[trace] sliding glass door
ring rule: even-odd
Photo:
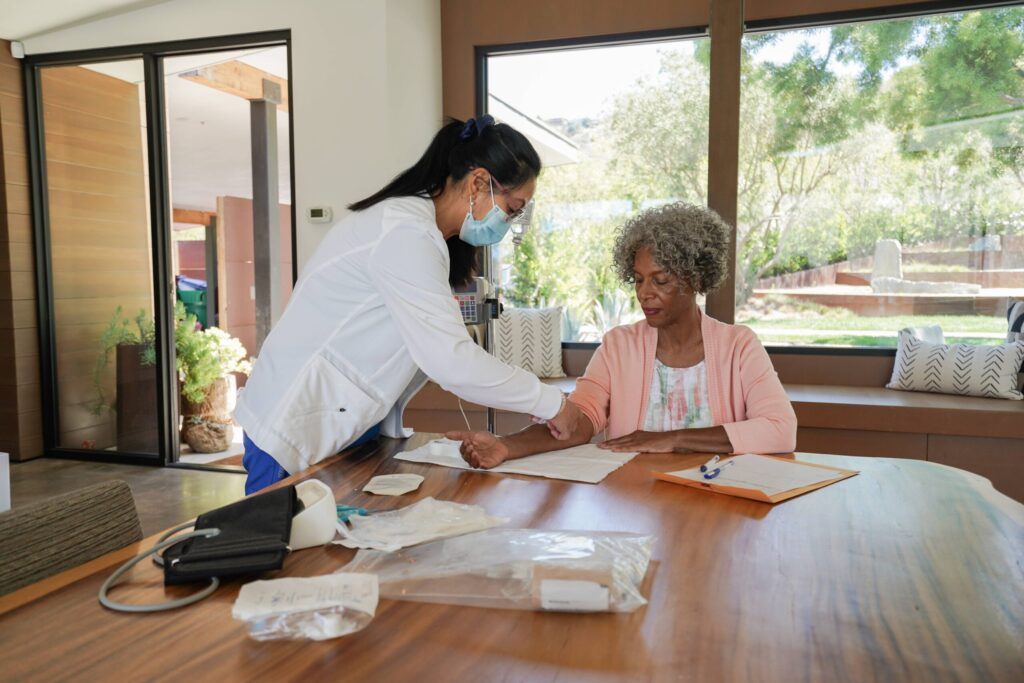
[[[287,45],[276,45],[236,50],[207,52],[163,58],[163,87],[166,104],[172,228],[170,257],[178,319],[194,320],[186,334],[197,337],[216,327],[215,335],[230,342],[241,369],[258,353],[263,340],[285,305],[292,288],[293,274]],[[246,373],[226,370],[209,388],[189,377],[183,385],[181,445],[176,457],[183,463],[236,463],[243,452],[241,428],[231,420],[237,392],[245,383]],[[208,396],[201,406],[188,398],[197,392]]]
[[[136,47],[33,56],[25,61],[36,256],[45,443],[47,455],[111,461],[163,464],[179,461],[181,436],[192,427],[211,454],[193,464],[231,457],[235,431],[230,415],[236,384],[244,382],[243,369],[282,307],[293,282],[290,127],[287,112],[287,32]],[[213,378],[210,359],[232,342],[210,328],[226,325],[239,344],[236,362]],[[214,378],[228,388],[220,412],[207,411]],[[258,93],[239,90],[238,75],[247,76]],[[226,448],[209,437],[226,434]]]
[[[142,59],[42,67],[38,72],[42,127],[40,158],[44,168],[49,261],[49,281],[54,394],[51,406],[56,429],[53,445],[61,449],[159,456],[158,387],[160,383],[156,363],[152,242],[147,171],[146,108]]]

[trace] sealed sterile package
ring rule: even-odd
[[[510,519],[491,516],[480,506],[455,503],[450,501],[439,501],[431,497],[427,497],[410,506],[387,512],[375,512],[366,516],[351,516],[347,524],[338,522],[337,529],[342,538],[333,542],[351,548],[365,548],[390,551],[425,542],[478,531],[507,523]]]
[[[324,640],[349,634],[361,630],[373,619],[378,601],[377,578],[370,574],[336,573],[329,575],[301,578],[287,578],[252,582],[242,586],[232,610],[232,616],[248,624],[250,636],[257,640],[290,639]]]
[[[499,528],[433,542],[391,553],[374,550],[360,550],[352,561],[339,571],[372,573],[378,576],[380,595],[385,598],[484,607],[579,612],[631,612],[647,602],[639,590],[650,561],[654,537],[621,532],[557,531]]]

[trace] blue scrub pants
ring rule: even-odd
[[[282,466],[270,455],[255,445],[247,435],[243,433],[243,439],[244,453],[242,463],[247,472],[247,479],[245,485],[245,491],[246,495],[259,491],[289,476]],[[380,430],[380,424],[377,424],[348,446],[349,448],[360,445],[378,437]]]

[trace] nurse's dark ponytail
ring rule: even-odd
[[[541,164],[539,156],[527,138],[507,124],[495,123],[489,115],[464,122],[449,118],[416,164],[401,173],[379,191],[366,198],[349,205],[350,210],[361,211],[389,198],[416,196],[428,198],[439,196],[444,190],[449,178],[456,182],[462,179],[473,169],[482,167],[488,170],[497,181],[507,188],[515,188],[540,174]],[[453,285],[465,283],[477,270],[477,249],[453,236],[448,242],[451,265],[449,281]]]

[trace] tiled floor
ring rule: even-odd
[[[12,509],[46,498],[92,484],[113,479],[121,479],[128,483],[133,493],[144,533],[148,536],[190,519],[201,513],[237,500],[244,496],[245,473],[201,471],[177,468],[124,465],[43,458],[10,464]]]

